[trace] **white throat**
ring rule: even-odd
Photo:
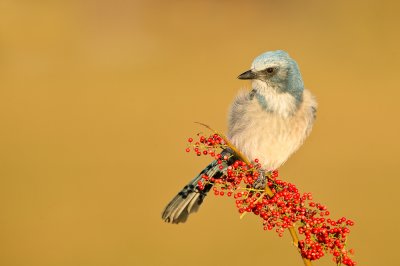
[[[252,85],[253,89],[258,95],[255,96],[256,100],[258,100],[262,108],[269,112],[272,112],[280,115],[284,117],[288,117],[294,114],[298,107],[298,102],[292,94],[285,92],[279,92],[278,89],[273,87],[269,84],[265,82],[258,80],[253,80]]]

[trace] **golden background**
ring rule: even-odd
[[[287,233],[284,238],[262,230],[261,221],[250,215],[240,221],[232,200],[209,196],[198,214],[191,216],[187,224],[177,226],[163,223],[160,217],[163,208],[173,195],[207,164],[208,159],[185,154],[186,138],[204,130],[192,121],[201,121],[225,132],[227,110],[238,89],[249,86],[249,82],[237,80],[237,75],[248,69],[254,57],[267,50],[284,49],[299,63],[306,86],[316,95],[319,103],[318,119],[311,136],[302,148],[281,169],[279,176],[296,184],[304,192],[313,192],[315,200],[327,204],[334,218],[349,217],[356,221],[348,245],[354,247],[359,265],[398,265],[399,183],[399,116],[400,78],[399,67],[400,27],[399,4],[394,1],[65,1],[16,1],[2,0],[0,7],[0,266],[27,265],[302,265]],[[330,254],[314,265],[333,265]]]

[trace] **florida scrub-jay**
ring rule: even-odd
[[[302,144],[311,131],[315,118],[317,103],[309,90],[305,89],[298,65],[286,52],[278,50],[264,53],[259,56],[253,61],[251,69],[238,76],[239,79],[252,80],[252,91],[242,91],[238,93],[230,108],[228,120],[228,140],[248,158],[252,161],[257,158],[265,171],[274,170],[281,166]],[[211,189],[211,185],[201,192],[196,187],[203,174],[216,178],[224,174],[215,160],[193,179],[172,199],[163,212],[162,219],[167,222],[174,223],[180,223],[186,221],[190,213],[197,211],[207,192]],[[234,153],[229,149],[222,151],[222,155],[233,155],[228,164],[234,161]]]

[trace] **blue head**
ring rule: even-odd
[[[253,62],[250,70],[243,73],[237,78],[242,79],[249,79],[253,80],[253,87],[261,91],[272,90],[278,93],[289,93],[299,101],[301,101],[304,88],[303,82],[297,63],[284,51],[278,50],[274,51],[266,52],[258,56]]]

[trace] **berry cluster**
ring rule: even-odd
[[[217,134],[212,134],[214,135],[206,137],[200,134],[200,133],[196,135],[200,138],[196,141],[194,141],[193,138],[188,138],[188,141],[189,145],[186,149],[186,152],[190,152],[192,149],[197,155],[198,156],[205,155],[209,154],[210,156],[215,157],[217,153],[218,150],[222,149],[227,147],[222,137]]]
[[[230,156],[222,155],[217,151],[228,147],[223,138],[217,134],[206,137],[198,133],[199,140],[195,142],[192,138],[188,138],[189,146],[187,152],[194,151],[198,156],[207,154],[214,157],[223,175],[217,178],[203,175],[197,186],[198,190],[203,190],[206,185],[211,184],[215,195],[233,197],[240,214],[252,213],[262,218],[264,230],[273,230],[281,237],[286,229],[292,229],[298,226],[298,233],[305,238],[298,241],[298,248],[303,258],[310,260],[316,260],[322,257],[327,252],[332,253],[334,262],[345,265],[352,266],[357,264],[348,256],[353,254],[353,249],[347,251],[346,246],[347,237],[350,232],[349,226],[354,226],[354,222],[343,217],[338,220],[333,220],[329,218],[330,213],[324,205],[313,201],[311,193],[305,193],[301,194],[294,184],[277,179],[278,171],[267,172],[263,171],[257,159],[249,164],[237,159],[232,164]]]

